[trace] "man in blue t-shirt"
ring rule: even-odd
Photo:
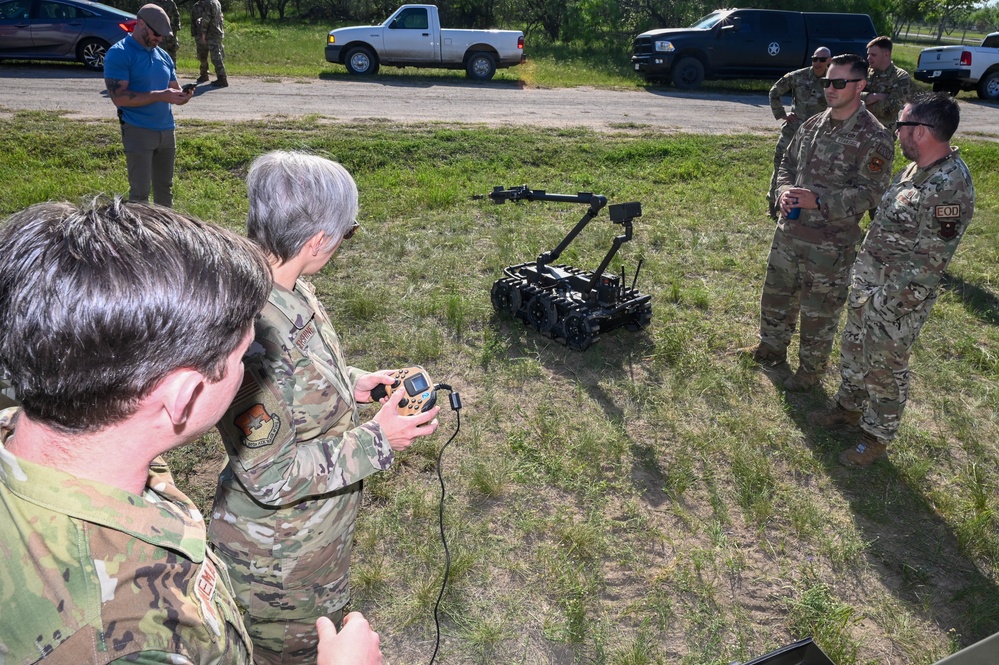
[[[148,202],[151,188],[155,204],[172,206],[172,188],[176,145],[171,104],[183,105],[195,94],[193,88],[185,92],[177,81],[174,63],[168,54],[158,46],[166,36],[172,35],[169,18],[163,9],[153,4],[146,4],[138,11],[134,32],[108,49],[104,63],[105,81],[110,98],[118,109],[126,158],[130,190],[129,201]]]

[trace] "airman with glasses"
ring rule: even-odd
[[[961,110],[956,100],[944,93],[924,93],[914,96],[902,111],[895,128],[904,157],[913,161],[897,175],[881,201],[853,268],[846,326],[841,343],[840,386],[831,409],[810,417],[811,424],[822,427],[847,426],[859,427],[859,438],[839,458],[842,464],[853,467],[867,467],[886,455],[889,444],[895,439],[907,401],[910,382],[909,359],[916,340],[938,296],[940,282],[974,214],[975,194],[970,172],[950,140],[958,127]]]

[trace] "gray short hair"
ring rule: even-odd
[[[268,254],[282,262],[288,261],[299,253],[309,239],[321,231],[333,242],[342,237],[353,226],[358,210],[358,197],[356,184],[345,168],[336,162],[314,155],[298,152],[274,151],[254,159],[247,177],[249,204],[247,227],[248,236],[262,247]]]

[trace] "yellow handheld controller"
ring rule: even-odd
[[[390,385],[380,384],[371,390],[371,396],[373,400],[377,401],[392,394],[401,384],[404,388],[405,394],[400,401],[398,407],[399,413],[403,415],[413,415],[430,410],[436,403],[437,396],[430,377],[422,367],[416,366],[395,371],[390,375],[395,379],[395,383]]]

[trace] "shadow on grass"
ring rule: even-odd
[[[599,340],[583,352],[575,351],[536,332],[534,328],[519,321],[494,315],[492,323],[507,340],[511,357],[534,355],[549,371],[566,385],[581,387],[606,416],[606,420],[622,430],[626,426],[625,413],[620,406],[621,395],[609,392],[606,386],[615,384],[620,380],[626,380],[633,385],[641,385],[647,359],[655,351],[655,344],[646,331],[628,331],[623,327],[600,334]],[[632,471],[632,482],[643,490],[646,500],[657,506],[668,499],[662,490],[666,474],[661,464],[659,440],[652,438],[646,441],[629,436],[630,452],[637,464]]]
[[[849,504],[867,547],[868,565],[879,574],[885,587],[899,600],[928,621],[936,623],[943,633],[954,630],[961,646],[967,646],[999,630],[999,587],[978,569],[974,561],[961,550],[957,534],[940,518],[935,509],[889,458],[880,460],[867,469],[849,469],[838,464],[839,452],[856,442],[860,435],[859,428],[821,429],[807,423],[808,413],[831,406],[833,397],[822,390],[806,394],[786,393],[786,412],[802,433],[813,455],[823,466],[828,476]]]
[[[967,312],[981,321],[993,325],[999,325],[999,296],[980,286],[966,281],[961,277],[945,272],[942,281],[943,288],[954,293],[962,302]]]

